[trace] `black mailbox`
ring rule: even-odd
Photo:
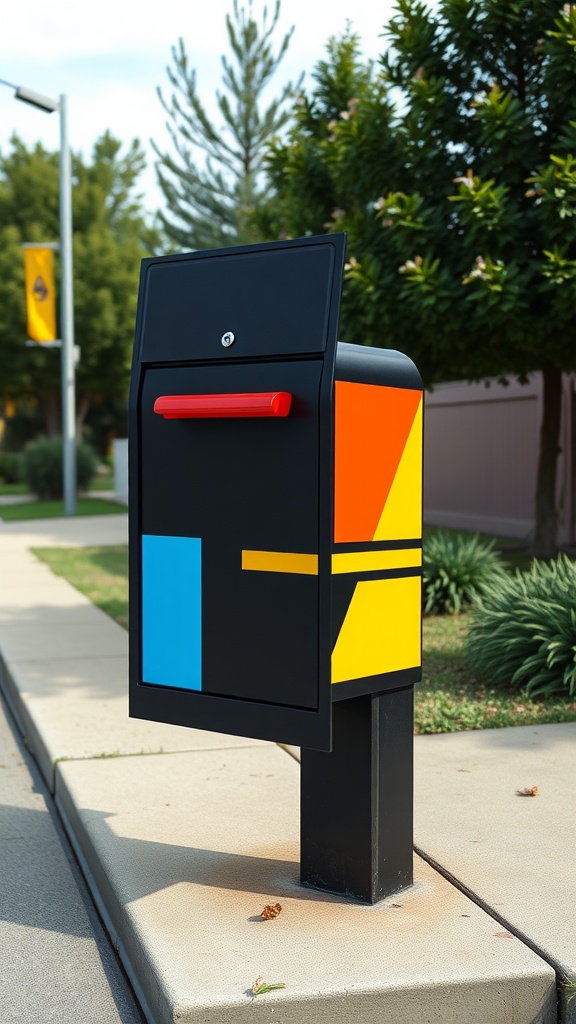
[[[333,703],[364,698],[373,713],[372,695],[410,694],[420,675],[422,382],[412,362],[398,352],[336,344],[346,236],[334,235],[150,259],[142,267],[130,401],[130,714],[137,717],[296,744],[314,751],[332,750]]]

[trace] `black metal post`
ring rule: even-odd
[[[413,883],[413,686],[398,690],[339,701],[333,704],[333,749],[331,754],[302,748],[301,757],[301,883],[306,886],[352,897],[373,904]]]

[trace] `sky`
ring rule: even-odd
[[[28,0],[9,4],[0,32],[0,78],[56,99],[63,93],[67,96],[69,142],[72,149],[88,160],[95,140],[107,129],[126,144],[138,136],[145,150],[149,166],[138,182],[150,212],[163,204],[156,183],[150,137],[163,149],[169,146],[164,113],[156,93],[157,85],[169,96],[166,68],[171,60],[171,48],[182,35],[191,65],[196,68],[199,93],[208,110],[221,80],[221,56],[228,51],[225,17],[232,9],[232,0],[165,0],[159,3],[131,0]],[[310,72],[324,53],[327,39],[344,31],[348,19],[361,39],[363,55],[375,59],[383,50],[382,28],[392,13],[393,0],[303,0],[282,0],[277,40],[294,24],[291,45],[273,80],[271,94],[304,71],[305,83],[311,84]],[[7,154],[13,131],[29,146],[38,141],[51,151],[59,148],[58,114],[48,114],[14,99],[14,92],[0,84],[0,152]],[[263,6],[262,0],[253,0],[254,15],[258,18]],[[274,0],[268,1],[269,13],[273,11]]]

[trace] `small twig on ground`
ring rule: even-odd
[[[253,984],[251,991],[254,996],[260,995],[275,989],[280,989],[285,988],[285,983],[282,982],[269,984],[265,983],[262,977],[258,977]]]

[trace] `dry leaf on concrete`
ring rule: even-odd
[[[266,905],[261,912],[261,917],[265,920],[270,920],[275,918],[279,915],[282,910],[282,906],[278,903],[272,905]]]
[[[517,790],[517,795],[529,797],[534,797],[538,795],[538,785],[531,787]]]

